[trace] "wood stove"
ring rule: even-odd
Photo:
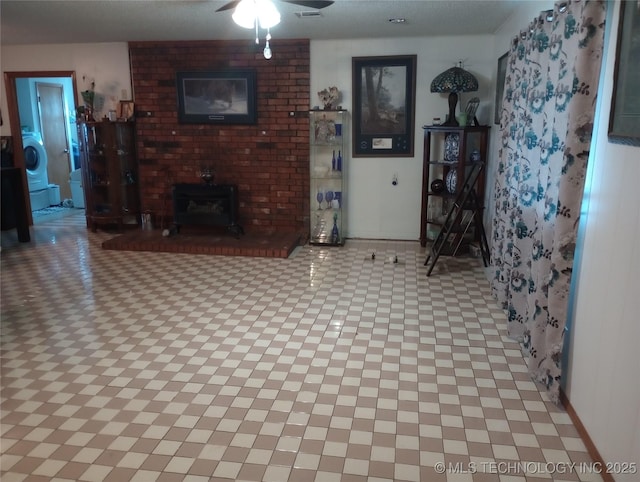
[[[237,219],[238,207],[237,187],[234,185],[209,183],[211,184],[174,184],[172,191],[174,218],[174,223],[177,233],[182,225],[225,226],[237,237],[245,232],[239,224]]]

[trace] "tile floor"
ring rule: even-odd
[[[33,224],[38,225],[48,223],[52,221],[55,221],[68,216],[74,216],[84,212],[84,210],[80,210],[76,208],[68,208],[60,206],[51,206],[51,207],[38,210],[32,212]]]
[[[425,250],[416,242],[348,241],[344,248],[300,247],[287,259],[248,258],[102,250],[99,245],[112,234],[87,232],[82,215],[32,227],[33,243],[21,246],[4,233],[1,257],[1,440],[0,477],[2,481],[129,481],[485,481],[602,480],[577,470],[551,474],[556,463],[591,461],[566,412],[552,404],[529,379],[517,345],[504,336],[503,315],[492,300],[481,263],[474,259],[441,259],[430,278],[425,277]],[[458,473],[471,467],[478,473]]]

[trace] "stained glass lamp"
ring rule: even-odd
[[[449,113],[447,121],[442,125],[449,126],[459,126],[455,113],[458,100],[458,92],[470,92],[478,90],[478,81],[472,74],[462,68],[460,62],[460,66],[453,67],[440,74],[432,81],[430,91],[437,93],[450,93],[448,101],[449,105]]]

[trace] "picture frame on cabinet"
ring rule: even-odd
[[[178,121],[182,123],[203,124],[257,124],[257,97],[256,70],[246,70],[226,69],[228,70],[208,71],[177,72],[177,79]]]
[[[478,97],[472,97],[468,102],[465,110],[467,122],[468,127],[469,126],[473,125],[478,127],[479,123],[477,121],[476,116],[477,110],[479,106],[480,101]]]
[[[621,2],[620,11],[616,55],[614,71],[614,83],[608,133],[609,141],[613,143],[640,146],[640,92],[637,88],[637,81],[640,77],[640,63],[638,59],[640,52],[640,9],[637,2]]]
[[[353,135],[352,150],[353,157],[410,157],[414,156],[415,98],[417,55],[403,55],[397,56],[352,57],[352,78],[354,101],[352,131]]]
[[[135,113],[135,105],[133,101],[120,101],[118,105],[118,109],[116,115],[117,119],[127,121],[133,120]]]
[[[507,62],[508,56],[508,52],[499,57],[497,67],[496,88],[495,101],[494,124],[500,125],[500,120],[502,108],[502,103],[504,91],[504,86],[506,78]]]

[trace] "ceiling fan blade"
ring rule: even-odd
[[[284,2],[302,6],[315,9],[321,9],[332,5],[335,1],[325,0],[281,0]]]
[[[240,1],[241,0],[233,0],[216,10],[216,12],[219,12],[229,10],[235,8]]]
[[[327,0],[281,0],[284,2],[293,4],[309,8],[317,9],[321,9],[332,5],[335,1]],[[215,11],[217,12],[226,11],[235,8],[239,4],[241,0],[232,0]]]

